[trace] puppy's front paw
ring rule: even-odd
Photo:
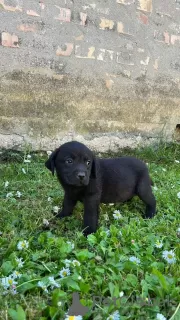
[[[69,213],[63,210],[59,211],[57,212],[59,213],[54,214],[55,218],[59,218],[60,219],[71,216],[71,213]]]
[[[96,230],[94,230],[94,229],[90,227],[85,227],[87,228],[83,230],[83,235],[86,237],[91,234],[96,232]]]
[[[88,238],[87,237],[90,233],[87,231],[86,230],[82,231],[82,232],[84,236],[84,237]]]
[[[147,219],[151,219],[157,214],[157,210],[146,210],[145,214],[145,218]]]

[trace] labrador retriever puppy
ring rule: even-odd
[[[123,157],[111,159],[100,159],[95,157],[91,150],[81,143],[73,141],[62,145],[54,151],[44,165],[54,174],[55,169],[59,181],[65,191],[62,209],[58,214],[57,217],[61,218],[70,216],[78,200],[84,203],[84,236],[97,231],[98,225],[99,207],[100,203],[111,203],[124,202],[130,200],[132,197],[137,195],[146,204],[145,218],[152,218],[156,212],[156,201],[152,191],[151,185],[152,183],[148,173],[148,169],[145,163],[133,157]]]

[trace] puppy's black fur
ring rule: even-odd
[[[84,234],[87,235],[96,231],[98,226],[99,204],[102,203],[109,203],[124,202],[131,199],[133,196],[137,195],[146,204],[145,218],[152,218],[156,212],[156,201],[154,195],[152,194],[151,181],[149,176],[148,169],[144,162],[133,157],[123,157],[112,159],[99,159],[94,156],[90,149],[81,143],[74,141],[64,144],[55,150],[50,156],[45,165],[52,173],[54,176],[54,170],[56,169],[57,176],[65,192],[62,209],[57,216],[61,218],[71,215],[78,200],[84,203]]]

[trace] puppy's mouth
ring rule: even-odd
[[[80,183],[77,185],[84,186],[88,185],[88,183],[87,178],[85,181],[81,181],[77,182]]]
[[[82,180],[76,179],[78,178],[73,178],[73,179],[69,177],[66,176],[66,182],[67,184],[72,186],[79,187],[87,186],[89,182],[89,180],[90,179],[86,178]]]

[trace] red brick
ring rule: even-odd
[[[141,13],[140,12],[139,19],[143,24],[147,25],[148,23],[148,16],[145,15]]]
[[[15,48],[19,47],[18,42],[18,37],[14,34],[12,34],[12,35],[6,32],[2,32],[1,36],[2,40],[2,46],[6,47],[10,47]]]
[[[22,25],[18,25],[17,28],[19,31],[28,32],[33,32],[37,31],[37,26],[36,26],[33,24],[20,24]]]
[[[114,26],[114,21],[108,19],[102,18],[101,19],[101,23],[99,25],[100,29],[105,30],[107,29],[112,30]]]
[[[138,0],[139,2],[139,4],[138,9],[146,12],[152,12],[152,0]]]
[[[64,49],[63,51],[59,46],[56,52],[56,55],[59,56],[70,56],[72,52],[74,47],[73,43],[65,43],[66,47],[65,51]]]
[[[14,6],[5,5],[4,1],[5,2],[4,0],[0,0],[0,5],[3,5],[1,6],[5,9],[3,10],[12,11],[13,12],[18,11],[22,12],[22,8],[20,6],[12,7]]]
[[[44,10],[45,9],[45,5],[43,1],[39,1],[39,4],[42,10]]]
[[[170,43],[170,36],[168,32],[167,31],[163,32],[163,33],[156,30],[155,29],[154,34],[155,41],[162,43],[165,43],[169,45]]]
[[[62,8],[58,6],[55,7],[58,8],[60,10],[60,14],[56,17],[55,18],[55,19],[66,22],[70,22],[71,20],[71,10],[66,8]]]
[[[27,15],[39,17],[40,16],[36,11],[32,10],[28,10],[26,11]]]
[[[178,40],[180,44],[180,36],[175,35],[171,35],[171,44],[173,44],[174,45]]]
[[[158,66],[159,58],[157,58],[157,60],[156,58],[153,66],[155,70],[158,70]]]
[[[106,85],[107,89],[111,89],[114,83],[114,81],[110,79],[106,79]]]
[[[116,0],[117,3],[125,5],[130,5],[136,2],[134,1],[136,0]]]
[[[82,12],[80,12],[80,18],[81,20],[80,25],[81,25],[85,26],[86,24],[87,18],[87,14]]]

